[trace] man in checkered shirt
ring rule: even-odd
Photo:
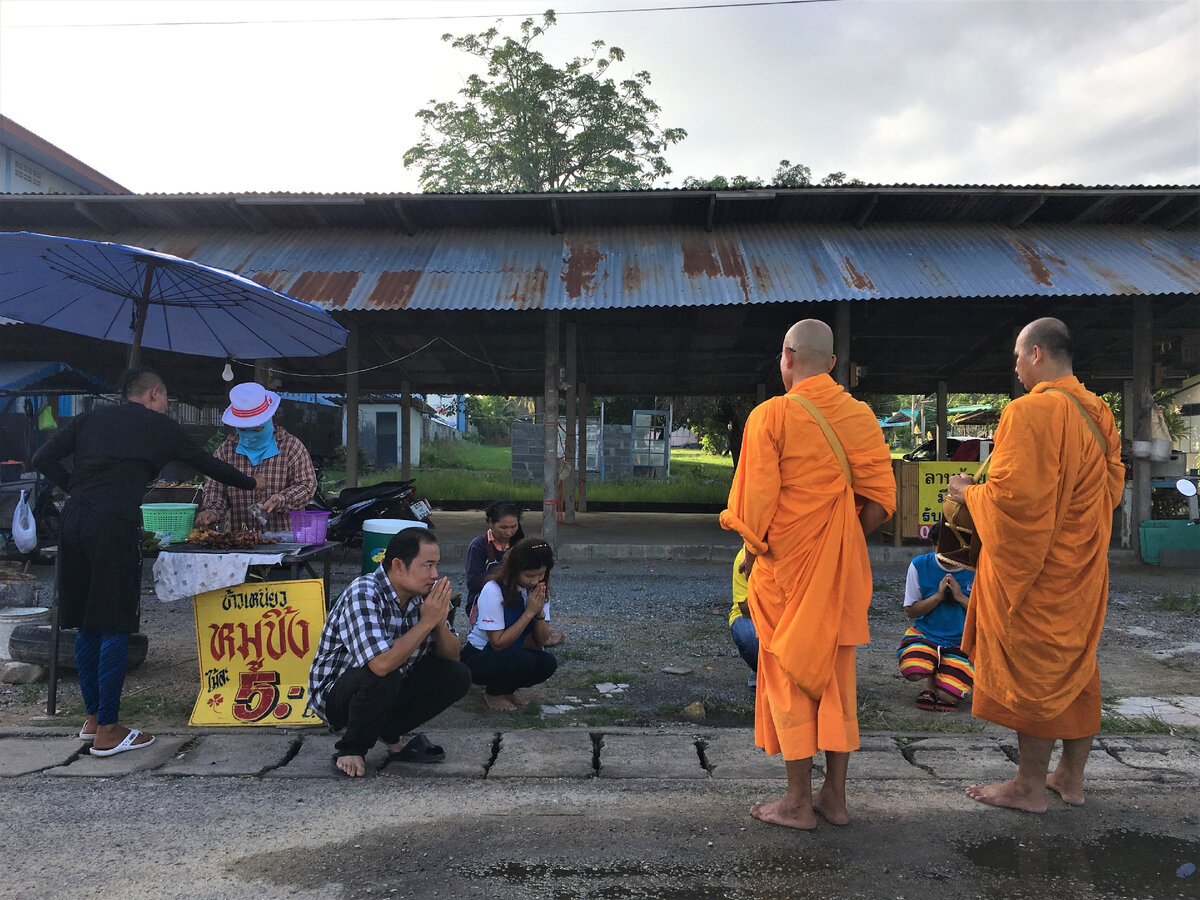
[[[378,739],[387,744],[389,761],[439,762],[445,754],[419,734],[402,747],[399,738],[436,716],[466,694],[471,684],[470,670],[459,661],[460,642],[447,623],[451,593],[448,578],[438,578],[439,549],[435,534],[421,526],[402,530],[389,541],[382,564],[374,572],[357,578],[341,595],[326,619],[309,678],[309,707],[335,730],[345,729],[331,761],[335,770],[354,778],[366,775],[365,756]]]

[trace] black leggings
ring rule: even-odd
[[[482,650],[468,644],[463,648],[461,659],[471,671],[473,683],[485,686],[486,693],[491,696],[499,696],[511,694],[517,690],[544,682],[556,672],[557,661],[554,655],[545,650],[531,650],[516,644],[498,651],[489,646]]]

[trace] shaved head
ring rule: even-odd
[[[833,353],[833,332],[827,324],[818,319],[807,319],[795,323],[788,331],[785,337],[785,344],[792,352],[801,377],[828,373],[831,369]]]
[[[1030,323],[1022,329],[1017,338],[1014,350],[1015,370],[1019,380],[1028,391],[1037,384],[1073,374],[1073,351],[1070,333],[1065,324],[1057,318],[1045,317]]]
[[[1061,320],[1051,317],[1044,317],[1031,322],[1023,328],[1018,337],[1018,343],[1024,342],[1024,347],[1030,351],[1036,346],[1055,361],[1061,364],[1071,365],[1073,358],[1073,349],[1071,335],[1066,325]]]

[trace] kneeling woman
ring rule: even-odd
[[[548,543],[539,539],[523,539],[510,547],[499,567],[494,569],[479,595],[476,619],[460,658],[471,670],[474,683],[485,686],[487,704],[491,709],[510,711],[530,701],[516,696],[517,690],[538,684],[548,679],[557,669],[557,659],[543,648],[550,636],[548,590],[549,576],[554,564],[554,554]]]

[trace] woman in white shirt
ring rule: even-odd
[[[550,636],[548,590],[549,576],[554,564],[554,554],[549,544],[539,538],[525,538],[512,545],[498,567],[494,569],[479,596],[476,617],[460,659],[471,669],[473,683],[485,686],[485,698],[489,709],[511,711],[530,701],[517,695],[517,690],[545,682],[557,669],[557,659],[544,648]]]

